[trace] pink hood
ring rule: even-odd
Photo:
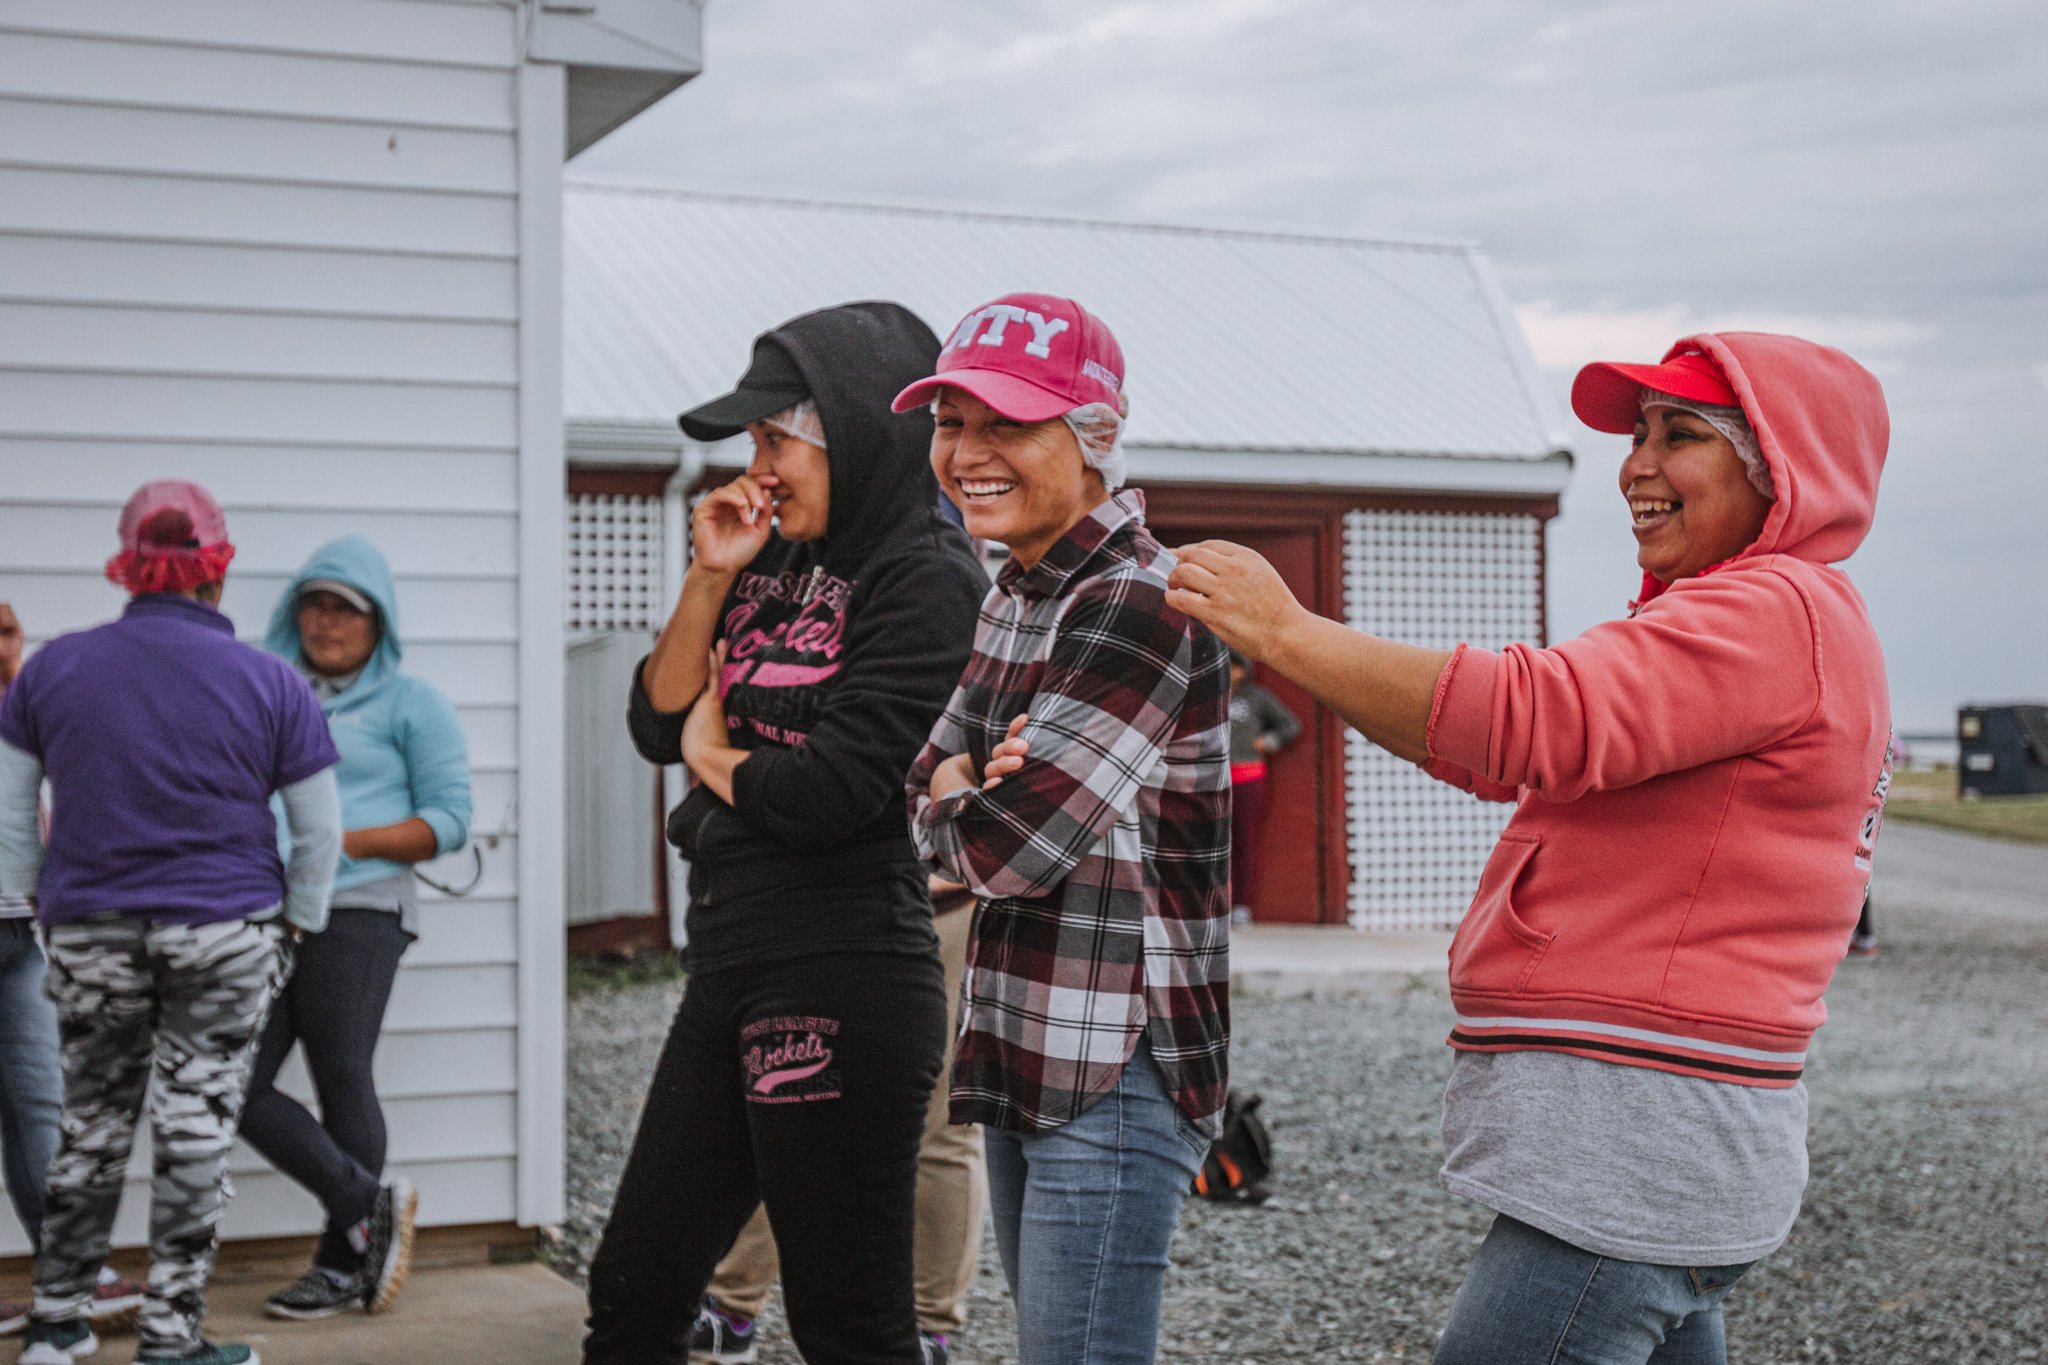
[[[1840,350],[1790,336],[1757,332],[1702,333],[1676,342],[1665,358],[1684,350],[1703,350],[1719,364],[1738,395],[1772,473],[1778,497],[1757,541],[1736,558],[1782,553],[1823,565],[1847,560],[1866,537],[1874,517],[1879,481],[1888,448],[1889,420],[1881,385],[1874,375]]]

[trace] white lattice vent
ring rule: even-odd
[[[1466,642],[1491,648],[1538,638],[1541,626],[1541,521],[1535,516],[1511,514],[1358,510],[1347,514],[1345,525],[1345,595],[1347,619],[1353,626],[1397,641],[1441,648]],[[1481,869],[1512,807],[1478,801],[1423,774],[1352,731],[1347,736],[1348,844],[1351,858],[1350,919],[1359,929],[1390,931],[1454,927],[1466,908]]]
[[[571,494],[567,500],[567,562],[566,627],[573,635],[615,632],[653,633],[665,621],[667,605],[663,582],[664,501],[661,497],[614,494]]]

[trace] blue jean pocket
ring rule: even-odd
[[[1724,1292],[1738,1281],[1754,1262],[1726,1266],[1704,1267],[1692,1267],[1686,1272],[1694,1294],[1704,1297]]]
[[[1203,1133],[1198,1125],[1176,1110],[1175,1117],[1176,1133],[1192,1152],[1196,1170],[1206,1160],[1212,1143],[1211,1138]]]

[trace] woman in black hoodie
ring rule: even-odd
[[[684,432],[703,441],[749,431],[756,451],[746,474],[704,498],[693,515],[693,558],[675,611],[634,683],[628,718],[637,747],[651,763],[687,762],[700,782],[668,819],[669,837],[691,862],[686,991],[659,1062],[591,1276],[586,1362],[684,1361],[689,1330],[711,1272],[759,1203],[765,1203],[779,1248],[791,1335],[809,1362],[920,1362],[911,1275],[916,1161],[925,1109],[944,1047],[946,1010],[924,870],[914,854],[901,795],[903,778],[967,662],[986,580],[963,533],[941,516],[928,458],[931,417],[889,413],[893,394],[934,367],[939,342],[917,317],[891,303],[858,303],[807,314],[764,334],[737,389],[682,416]]]

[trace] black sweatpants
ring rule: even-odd
[[[316,1264],[352,1274],[362,1260],[347,1241],[346,1230],[369,1214],[377,1197],[386,1154],[387,1128],[372,1076],[373,1060],[400,958],[412,941],[396,913],[373,909],[333,909],[327,929],[299,940],[295,971],[272,1010],[258,1048],[240,1135],[271,1163],[319,1198],[329,1221],[316,1253]],[[274,1088],[274,1081],[295,1042],[301,1043],[322,1114],[318,1119],[299,1102]]]
[[[757,1206],[764,1203],[781,1257],[785,1306],[794,1343],[810,1365],[919,1365],[913,1270],[915,1172],[925,1110],[945,1046],[946,1011],[941,963],[932,955],[832,954],[691,976],[655,1072],[608,1224],[589,1272],[591,1318],[583,1359],[591,1365],[684,1363],[689,1329],[713,1271]]]

